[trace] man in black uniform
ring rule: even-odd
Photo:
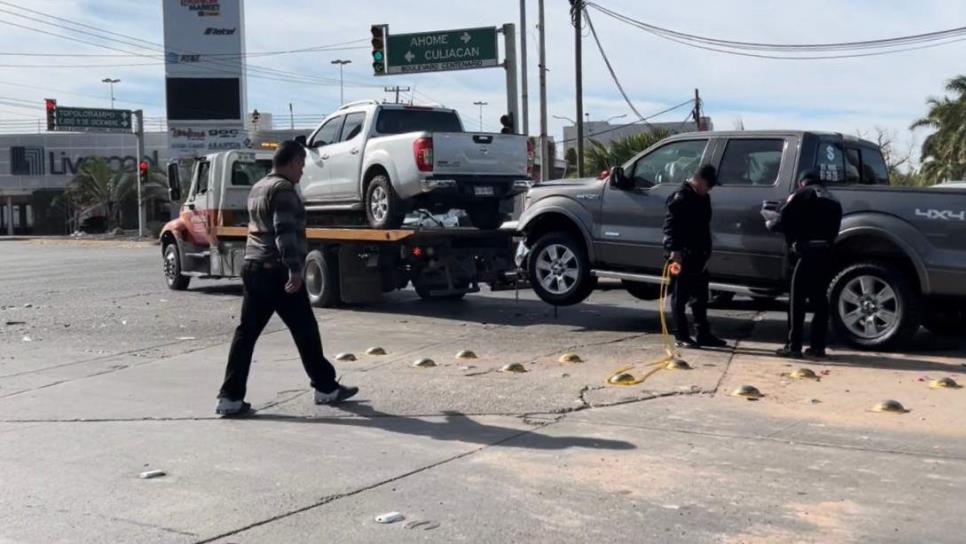
[[[664,226],[664,246],[671,261],[681,266],[680,273],[675,277],[672,288],[672,301],[676,343],[678,347],[725,347],[726,342],[712,335],[707,317],[708,289],[709,278],[706,267],[712,249],[710,225],[712,210],[710,198],[708,194],[717,183],[717,173],[712,165],[704,165],[698,169],[697,173],[678,190],[670,195],[667,201],[667,211]],[[691,337],[686,314],[686,304],[693,299],[691,307],[697,331],[696,338]]]
[[[793,267],[788,322],[789,331],[787,344],[776,352],[779,356],[798,358],[802,357],[803,331],[807,299],[813,308],[810,347],[804,354],[820,358],[825,356],[829,306],[827,292],[832,272],[833,258],[832,247],[839,233],[842,217],[842,207],[823,184],[819,176],[813,172],[806,172],[799,180],[800,188],[788,198],[778,213],[763,211],[768,229],[784,233],[789,249],[790,263]]]
[[[348,399],[358,392],[358,388],[342,386],[337,382],[335,369],[324,356],[318,325],[310,305],[302,277],[307,249],[305,230],[305,207],[295,187],[302,175],[306,154],[304,148],[294,140],[280,143],[273,157],[273,171],[253,186],[248,197],[249,222],[244,265],[242,271],[244,294],[239,325],[236,329],[229,353],[224,382],[219,393],[216,413],[223,415],[237,415],[247,413],[251,408],[244,398],[255,343],[272,315],[276,312],[289,329],[297,346],[303,366],[310,379],[316,404],[328,404]]]

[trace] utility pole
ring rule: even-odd
[[[702,122],[701,101],[699,93],[699,89],[695,88],[695,93],[693,115],[697,131],[703,131]]]
[[[484,106],[488,105],[488,102],[484,101],[477,101],[472,104],[479,106],[479,131],[483,133],[483,112]]]
[[[545,29],[544,12],[544,0],[538,0],[539,49],[539,84],[540,106],[540,135],[539,139],[540,147],[541,175],[541,180],[549,179],[553,171],[552,168],[556,158],[548,156],[547,121],[546,73]]]
[[[102,79],[102,83],[107,83],[110,87],[110,108],[114,109],[115,102],[114,89],[114,84],[118,83],[122,80],[119,79],[106,78]]]
[[[526,20],[526,4],[527,0],[520,0],[520,41],[521,87],[522,91],[521,100],[521,106],[522,132],[525,136],[529,136],[529,104],[528,95],[527,36],[528,30]]]
[[[510,116],[513,133],[520,134],[520,117],[517,82],[517,65],[515,31],[515,25],[511,23],[503,25],[505,60],[504,66],[506,73],[507,97],[507,109]]]
[[[401,87],[397,85],[393,87],[384,87],[384,92],[389,93],[395,92],[395,101],[394,103],[398,104],[400,97],[400,92],[409,92],[411,87]]]
[[[144,205],[142,190],[142,182],[140,170],[141,163],[144,159],[145,154],[144,131],[144,119],[143,110],[135,110],[134,114],[137,124],[136,132],[137,144],[137,163],[138,167],[136,171],[137,177],[138,222],[138,238],[144,238],[144,226],[145,222]]]
[[[290,130],[294,130],[294,115],[292,102],[287,105],[289,106],[290,118]]]
[[[332,61],[331,60],[331,64],[338,64],[340,72],[340,106],[345,104],[344,98],[343,79],[343,66],[352,62],[351,60],[337,59]]]
[[[575,44],[575,66],[576,82],[575,82],[576,94],[577,163],[578,177],[584,176],[584,122],[582,92],[582,37],[581,35],[583,0],[570,0],[571,8],[571,14],[574,28]]]

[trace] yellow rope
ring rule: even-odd
[[[617,385],[630,386],[642,383],[656,373],[665,368],[668,363],[680,358],[670,334],[665,311],[665,307],[670,281],[672,274],[676,275],[680,270],[680,266],[669,261],[664,267],[662,274],[659,292],[659,316],[662,338],[666,355],[660,359],[642,366],[647,367],[653,367],[639,378],[629,374],[629,378],[617,381],[612,381],[618,376],[642,365],[634,364],[616,370],[607,378],[606,383],[610,385]]]

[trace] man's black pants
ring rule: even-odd
[[[235,331],[228,359],[224,382],[218,397],[241,401],[246,396],[246,386],[256,341],[273,314],[277,313],[289,329],[298,349],[305,370],[310,378],[312,387],[323,392],[332,392],[337,386],[335,369],[324,356],[317,322],[310,305],[305,287],[293,294],[286,293],[284,287],[288,279],[288,272],[285,267],[275,263],[268,265],[247,260],[242,271],[244,296],[241,313],[241,322]]]
[[[788,320],[788,347],[794,351],[801,351],[803,343],[805,312],[809,303],[813,312],[810,345],[813,350],[824,351],[826,347],[829,315],[829,305],[827,291],[831,277],[831,250],[826,248],[804,250],[800,254],[794,266],[791,284],[790,304]]]
[[[679,275],[674,278],[672,289],[672,310],[675,326],[675,338],[682,339],[690,336],[690,329],[686,313],[686,305],[692,300],[691,308],[697,330],[699,336],[710,334],[710,327],[707,316],[708,292],[709,277],[706,268],[707,259],[703,257],[691,257],[685,256]]]

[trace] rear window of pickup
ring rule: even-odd
[[[400,134],[419,131],[438,132],[463,132],[461,123],[457,113],[449,111],[440,111],[405,109],[385,109],[380,112],[376,122],[375,131],[380,134]]]
[[[888,169],[880,150],[864,145],[858,145],[849,141],[838,141],[826,139],[818,140],[815,152],[814,168],[825,184],[832,185],[889,185]]]

